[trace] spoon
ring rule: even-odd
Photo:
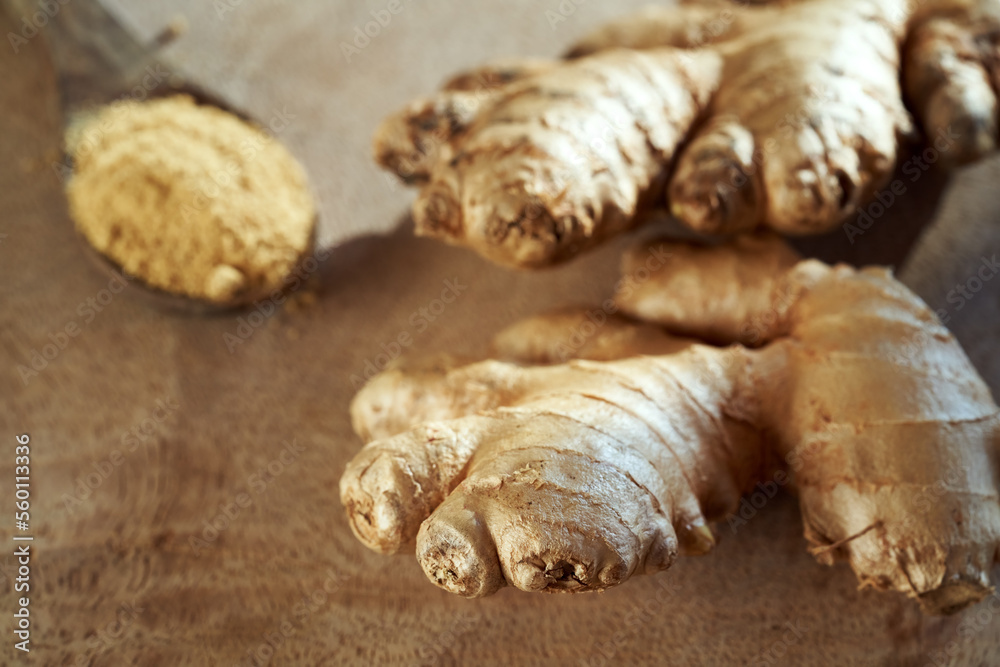
[[[99,0],[72,0],[63,4],[51,3],[55,10],[48,17],[47,23],[40,29],[50,52],[55,70],[65,129],[81,121],[102,107],[122,99],[144,100],[181,94],[191,96],[198,105],[215,106],[257,127],[263,127],[248,114],[234,107],[209,91],[188,81],[174,66],[159,58],[158,52],[183,32],[183,22],[175,20],[147,44],[141,44],[107,10]],[[193,314],[211,314],[245,306],[275,293],[274,286],[241,293],[226,301],[216,302],[169,292],[147,284],[137,277],[130,277],[129,282],[136,292],[157,306]],[[123,277],[123,268],[100,252],[78,231],[76,235],[86,255],[100,270],[113,277]],[[1,5],[16,19],[31,17],[40,12],[37,0],[0,0]],[[299,257],[299,262],[312,253],[316,246],[317,221],[314,217],[308,244]],[[66,154],[64,164],[71,165],[71,157]]]

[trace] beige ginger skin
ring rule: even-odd
[[[1000,557],[1000,410],[955,339],[923,303],[882,268],[856,269],[801,260],[774,238],[750,237],[713,248],[663,243],[672,259],[639,288],[617,295],[622,310],[643,322],[615,318],[592,334],[595,341],[573,350],[581,357],[596,349],[601,360],[565,359],[565,347],[545,342],[581,313],[532,318],[497,336],[497,359],[464,364],[441,359],[415,367],[390,370],[372,380],[351,404],[355,428],[369,441],[341,478],[340,493],[355,535],[370,548],[385,553],[414,549],[424,571],[435,584],[466,597],[489,595],[507,584],[528,591],[595,591],[669,567],[680,553],[705,554],[715,543],[708,524],[732,513],[744,492],[781,469],[792,476],[798,491],[806,536],[820,562],[847,559],[863,586],[905,592],[930,613],[951,613],[991,593],[989,572]],[[684,321],[689,335],[704,333],[726,347],[717,347],[663,332]],[[734,299],[740,303],[740,320],[700,315]],[[641,245],[626,258],[625,267],[643,260],[650,249]]]
[[[459,75],[435,95],[415,101],[380,124],[373,141],[377,161],[421,189],[413,208],[417,233],[468,247],[499,264],[532,268],[558,263],[638,223],[644,210],[664,202],[685,225],[705,233],[734,233],[764,226],[790,235],[829,232],[865,203],[893,172],[901,140],[921,130],[927,143],[947,142],[941,162],[962,164],[997,149],[997,88],[1000,81],[1000,0],[797,0],[766,7],[718,1],[653,7],[603,27],[571,48],[569,60],[507,62]]]

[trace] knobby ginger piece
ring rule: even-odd
[[[602,27],[570,49],[570,59],[484,67],[456,78],[463,83],[415,101],[383,122],[374,137],[376,160],[421,190],[413,208],[417,233],[468,247],[500,265],[534,268],[561,262],[648,218],[643,210],[664,204],[682,223],[699,232],[728,234],[762,227],[788,234],[821,234],[845,222],[883,186],[895,169],[900,143],[920,128],[941,164],[963,164],[996,150],[998,139],[997,89],[1000,78],[1000,0],[797,0],[767,3],[704,1],[656,5]]]
[[[351,404],[357,432],[373,438],[348,465],[339,488],[353,531],[366,545],[382,553],[413,549],[428,578],[447,590],[468,597],[485,596],[508,584],[528,591],[575,592],[604,590],[638,574],[665,570],[680,553],[702,554],[715,542],[708,524],[735,513],[743,493],[779,474],[789,475],[798,489],[806,536],[818,561],[848,560],[863,586],[906,593],[930,613],[949,613],[979,601],[992,592],[990,573],[1000,557],[1000,410],[960,346],[929,308],[883,269],[828,266],[815,260],[798,261],[777,239],[761,237],[710,248],[665,242],[658,251],[670,256],[638,289],[625,285],[615,299],[624,313],[645,321],[609,320],[576,349],[605,361],[575,359],[548,365],[523,365],[535,361],[558,361],[564,350],[516,338],[559,335],[566,323],[589,320],[585,313],[533,319],[505,331],[494,343],[498,360],[438,364],[415,371],[397,369],[374,378]],[[718,324],[701,312],[715,299],[731,304],[755,330],[754,347],[721,339],[745,337],[744,326],[723,316]],[[687,335],[711,335],[726,348],[650,334],[651,325],[687,323]],[[650,251],[647,245],[630,254],[626,268]],[[677,289],[688,281],[698,289]]]
[[[70,210],[79,231],[96,250],[150,287],[221,304],[278,289],[310,245],[317,211],[302,167],[281,143],[254,126],[217,107],[199,105],[189,96],[180,95],[145,102],[121,101],[104,108],[67,132],[67,147],[75,167],[67,188]]]
[[[413,209],[417,233],[468,246],[497,263],[535,268],[559,262],[633,225],[644,196],[665,180],[664,168],[689,127],[703,110],[717,82],[720,60],[713,54],[682,53],[669,48],[644,52],[619,50],[546,68],[536,64],[509,70],[502,83],[476,91],[448,88],[432,99],[419,100],[381,124],[374,141],[378,160],[409,182],[424,184]]]

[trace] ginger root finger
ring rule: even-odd
[[[492,341],[491,356],[500,360],[529,365],[543,365],[566,362],[571,359],[586,359],[598,361],[607,361],[639,355],[656,355],[673,353],[684,349],[695,341],[669,334],[662,326],[633,320],[613,312],[619,308],[617,303],[606,303],[600,308],[586,309],[580,308],[560,310],[524,319],[500,331]]]
[[[644,284],[665,301],[681,302],[669,317],[697,319],[709,290],[682,290],[680,280],[685,277],[693,285],[714,284],[708,302],[729,298],[742,303],[747,327],[771,345],[750,353],[757,367],[766,369],[761,390],[767,398],[760,407],[764,430],[775,438],[775,455],[788,464],[798,486],[806,533],[821,563],[846,558],[864,586],[898,590],[916,599],[928,613],[947,613],[976,602],[990,592],[989,573],[1000,554],[1000,460],[1000,410],[964,352],[928,307],[883,269],[832,268],[811,259],[781,271],[782,261],[763,273],[755,262],[767,252],[747,252],[746,241],[738,240],[730,244],[698,250],[698,261],[684,262],[679,252]],[[654,321],[665,322],[663,315],[654,313]]]
[[[430,422],[388,439],[369,443],[348,465],[340,481],[340,498],[347,511],[350,525],[357,538],[371,549],[384,553],[393,553],[411,546],[419,525],[443,500],[460,480],[461,474],[478,445],[479,434],[487,430],[488,418],[471,416],[444,422]]]
[[[527,388],[522,375],[514,367],[488,360],[477,360],[449,355],[439,355],[414,360],[403,358],[367,383],[356,395],[350,406],[352,426],[364,442],[391,437],[423,422],[444,420],[508,405],[519,399]],[[615,314],[606,315],[604,309],[561,309],[524,319],[499,332],[492,342],[492,357],[499,361],[525,365],[543,365],[561,363],[574,359],[611,360],[646,354],[667,354],[685,349],[695,341],[668,334],[660,325],[634,321]]]
[[[505,457],[502,453],[490,459],[487,468],[473,472],[420,528],[416,546],[418,560],[431,581],[447,590],[470,598],[490,593],[506,582],[522,590],[550,592],[600,590],[622,582],[638,569],[668,567],[676,557],[677,545],[670,523],[658,514],[652,500],[617,467],[579,455],[557,454],[548,448],[519,450]],[[500,564],[501,576],[492,568],[475,568],[481,562]],[[582,494],[578,482],[586,480],[594,492]],[[444,532],[442,523],[462,537],[458,540]],[[566,425],[559,425],[559,438],[567,437]],[[540,428],[542,419],[534,419],[533,428]],[[474,545],[471,559],[466,544]],[[540,484],[546,493],[537,493]],[[518,520],[525,515],[530,521]]]
[[[786,367],[768,425],[777,435],[777,452],[793,465],[807,535],[820,562],[847,559],[864,586],[901,591],[916,599],[928,613],[945,613],[976,602],[990,593],[989,573],[1000,553],[1000,502],[998,498],[997,444],[1000,433],[1000,413],[988,390],[957,343],[926,306],[882,269],[855,271],[845,267],[829,268],[812,260],[793,269],[791,279],[805,286],[796,305],[789,312],[790,336],[759,352],[772,364]]]
[[[729,232],[749,228],[753,219],[785,234],[819,233],[835,227],[889,177],[895,164],[898,138],[910,131],[910,119],[903,105],[898,79],[899,44],[905,33],[905,1],[896,0],[874,3],[867,0],[839,0],[835,2],[807,2],[756,9],[745,16],[737,36],[717,46],[725,61],[721,82],[708,112],[714,117],[736,118],[754,142],[752,149],[746,145],[746,135],[735,134],[727,152],[724,147],[728,137],[711,123],[691,140],[691,150],[680,155],[676,176],[669,188],[670,209],[692,228],[709,232]],[[706,196],[712,187],[720,188],[715,196]],[[713,150],[703,150],[704,143],[714,143]]]
[[[743,125],[738,117],[725,114],[711,118],[692,140],[679,159],[668,190],[668,197],[673,215],[693,229],[706,233],[737,232],[755,229],[765,214],[766,197],[758,173],[762,152],[757,147],[753,133]]]
[[[447,81],[440,92],[428,98],[418,99],[382,121],[373,136],[373,150],[376,161],[408,184],[426,183],[434,162],[450,160],[452,156],[449,151],[451,139],[465,130],[484,106],[507,85],[525,77],[542,72],[554,66],[552,61],[537,59],[519,59],[493,63],[458,74]]]
[[[474,363],[469,360],[447,354],[414,361],[404,360],[376,376],[362,388],[351,402],[350,410],[353,429],[366,442],[388,438],[423,422],[445,420],[491,409],[514,401],[524,390],[521,377],[515,367],[492,360],[484,360]]]
[[[463,116],[459,131],[450,133],[427,170],[427,181],[413,206],[417,233],[470,247],[497,263],[518,267],[540,267],[559,262],[633,225],[638,209],[662,188],[673,153],[706,103],[716,83],[719,60],[712,54],[661,49],[647,52],[617,50],[562,64],[506,85],[476,104],[471,121]],[[381,164],[396,169],[389,151],[378,152]],[[443,100],[468,93],[446,90]],[[387,127],[401,127],[401,122],[391,121]]]
[[[710,246],[652,240],[636,245],[625,253],[622,264],[623,275],[635,278],[621,283],[616,299],[624,313],[641,321],[658,324],[670,331],[717,343],[739,343],[750,346],[760,345],[782,333],[781,313],[792,301],[782,277],[799,259],[797,253],[771,233],[741,236],[726,244]],[[658,248],[665,256],[664,264],[650,273],[646,265],[652,250]]]
[[[459,89],[443,91],[434,97],[415,100],[402,109],[383,120],[373,138],[373,151],[376,161],[407,184],[424,184],[429,180],[433,164],[451,159],[449,139],[466,128],[475,118],[489,93],[479,94]]]
[[[605,364],[582,361],[545,367],[520,367],[489,360],[454,370],[465,379],[473,394],[488,395],[484,387],[504,385],[515,389],[497,393],[493,406],[474,400],[483,416],[421,424],[402,434],[369,443],[353,460],[341,481],[341,497],[357,535],[367,546],[386,553],[407,547],[420,524],[453,486],[477,469],[475,460],[489,460],[485,450],[522,447],[541,438],[531,420],[540,415],[586,426],[591,444],[618,462],[628,459],[630,475],[666,509],[685,553],[704,553],[714,543],[705,526],[704,508],[716,515],[735,506],[745,481],[758,466],[759,447],[744,446],[753,436],[743,425],[751,420],[752,402],[739,397],[736,379],[747,375],[745,363],[737,361],[721,367],[698,345],[651,365],[644,356]],[[453,391],[447,378],[425,387],[442,414],[461,415],[471,402]],[[545,446],[568,451],[584,446],[575,440],[563,442],[556,433]],[[668,418],[659,405],[674,402],[676,417]],[[422,378],[418,373],[407,381],[416,387]],[[719,395],[729,399],[724,409],[719,403]]]
[[[789,234],[819,233],[839,224],[887,178],[895,164],[898,137],[910,131],[910,121],[902,102],[898,80],[899,46],[905,35],[909,10],[905,0],[818,0],[747,9],[736,7],[686,7],[651,10],[656,23],[643,22],[644,14],[628,17],[585,40],[583,50],[592,52],[616,42],[645,48],[678,42],[677,27],[689,19],[694,27],[702,20],[713,28],[700,40],[724,58],[720,83],[707,112],[708,120],[694,132],[678,159],[666,198],[674,215],[695,230],[710,233],[731,233],[764,226]]]
[[[929,143],[933,145],[945,163],[954,165],[970,162],[996,150],[998,141],[998,107],[996,93],[1000,80],[1000,8],[994,3],[980,2],[976,11],[930,18],[916,25],[911,35],[904,63],[904,83],[906,92],[923,127]],[[989,13],[985,11],[990,3],[994,10]]]
[[[753,412],[742,412],[735,406],[752,407],[752,398],[741,396],[740,381],[747,369],[743,363],[713,367],[712,355],[693,348],[676,355],[601,363],[576,361],[567,366],[563,383],[537,383],[532,394],[496,415],[515,417],[522,423],[516,438],[507,429],[486,435],[469,466],[469,475],[421,527],[417,539],[417,558],[431,580],[450,591],[471,597],[491,593],[505,582],[522,589],[555,592],[599,590],[618,584],[636,572],[653,572],[670,566],[679,551],[702,554],[714,545],[704,511],[716,518],[734,507],[744,487],[762,466],[760,444],[746,424]],[[670,420],[658,400],[665,391],[673,397],[676,417]],[[706,396],[733,399],[724,409],[720,400],[698,401]],[[535,369],[550,374],[560,367]],[[500,580],[494,561],[504,575]]]

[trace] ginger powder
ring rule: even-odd
[[[106,107],[66,132],[67,149],[74,161],[74,172],[67,189],[71,213],[81,234],[102,254],[151,287],[217,303],[231,302],[279,288],[310,245],[316,210],[303,169],[284,146],[258,128],[217,107],[199,105],[189,96],[180,95],[141,103],[123,102]]]

